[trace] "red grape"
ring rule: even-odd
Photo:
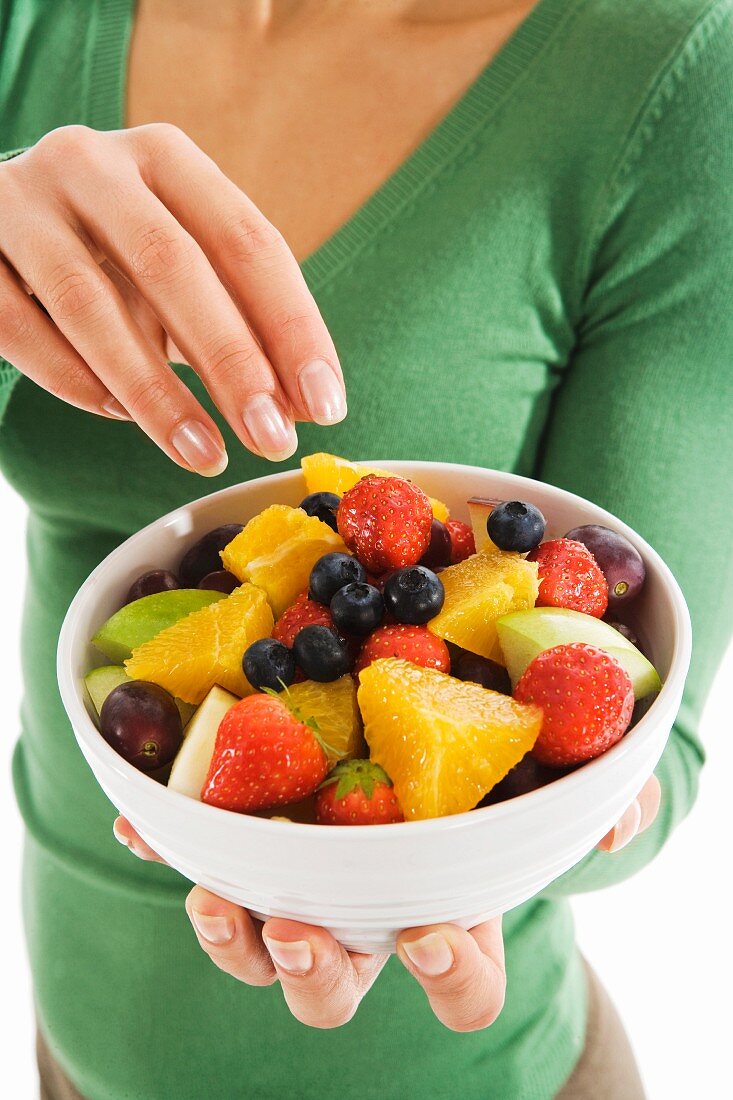
[[[157,569],[145,573],[138,577],[131,586],[124,602],[129,604],[143,597],[164,591],[177,589],[181,587],[177,577],[169,570]]]
[[[142,681],[130,681],[120,685],[109,694],[102,707],[100,718],[100,729],[103,737],[123,758],[140,770],[150,772],[162,767],[173,759],[182,743],[182,723],[180,714],[172,695],[157,685]]]
[[[229,524],[211,530],[188,549],[180,564],[179,571],[182,587],[194,589],[207,574],[223,569],[219,553],[244,529],[240,524]]]
[[[459,650],[453,649],[451,657],[451,675],[460,680],[473,682],[487,689],[510,695],[511,687],[509,676],[505,668],[493,661],[465,650]]]
[[[449,565],[451,561],[452,545],[449,531],[440,520],[432,519],[430,543],[419,564],[432,569]]]
[[[578,527],[568,532],[566,538],[582,542],[590,550],[606,579],[608,587],[608,608],[615,608],[627,603],[639,594],[643,586],[645,578],[645,568],[641,556],[634,546],[622,535],[601,525],[591,524]]]
[[[242,583],[236,577],[226,570],[221,569],[208,573],[198,584],[198,589],[207,590],[220,591],[229,594]]]

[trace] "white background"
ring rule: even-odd
[[[729,686],[733,678],[733,648],[727,657],[706,710],[703,735],[710,750],[698,805],[654,864],[632,880],[614,888],[577,899],[575,906],[580,944],[615,999],[630,1032],[651,1100],[688,1100],[691,1096],[712,1100],[733,1095],[731,1060],[732,995],[730,810],[733,769],[733,729]],[[24,510],[21,503],[0,479],[0,574],[3,578],[0,680],[4,740],[0,749],[0,831],[6,867],[0,909],[0,1069],[3,1095],[14,1100],[33,1100],[37,1095],[31,1001],[19,911],[19,877],[21,830],[9,779],[9,760],[16,732],[20,690],[18,634],[22,595]]]

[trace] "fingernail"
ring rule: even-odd
[[[307,941],[280,941],[264,937],[265,944],[275,964],[284,970],[294,974],[305,974],[312,968],[314,959],[311,944]]]
[[[195,420],[188,420],[178,425],[170,441],[183,459],[197,472],[205,476],[215,476],[223,472],[227,467],[228,459],[226,452],[207,426]]]
[[[124,846],[129,848],[130,844],[129,838],[125,834],[120,828],[116,820],[113,824],[113,833],[116,840]]]
[[[642,813],[640,803],[636,799],[623,815],[619,824],[615,827],[611,844],[608,851],[612,853],[617,852],[624,848],[636,835],[640,826]]]
[[[410,942],[404,942],[402,946],[406,954],[415,967],[424,974],[428,976],[439,976],[450,970],[454,963],[454,956],[451,948],[446,939],[438,933],[431,933],[421,938]]]
[[[324,360],[315,360],[304,367],[299,376],[299,384],[302,396],[308,410],[315,423],[321,425],[331,425],[342,421],[347,413],[347,406],[343,388],[333,368]]]
[[[208,942],[215,945],[221,945],[231,942],[235,935],[235,926],[233,920],[226,916],[204,914],[192,909],[191,916],[196,929],[201,937]]]
[[[117,419],[129,421],[131,419],[128,413],[116,398],[110,396],[101,407],[103,412]]]
[[[298,442],[296,431],[292,421],[286,419],[275,400],[268,393],[260,393],[253,396],[248,402],[243,412],[243,418],[245,426],[257,448],[266,459],[273,461],[281,461],[291,456],[297,448]]]

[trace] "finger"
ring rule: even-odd
[[[121,405],[168,456],[184,468],[212,477],[226,468],[226,453],[221,435],[211,417],[148,341],[127,311],[121,295],[68,225],[61,222],[53,226],[25,224],[22,230],[2,225],[6,254],[20,276],[26,280],[68,342]],[[45,246],[40,251],[33,243],[42,238]]]
[[[656,776],[652,775],[642,789],[638,797],[641,809],[641,820],[638,829],[638,833],[644,832],[656,819],[661,803],[661,785]]]
[[[223,174],[216,164],[176,127],[163,127],[145,135],[143,174],[150,187],[201,246],[226,286],[231,290],[271,362],[297,416],[326,426],[343,420],[347,410],[343,378],[334,344],[299,266],[285,240],[244,193]]]
[[[21,373],[60,399],[81,409],[115,419],[129,419],[125,411],[102,382],[98,379],[34,301],[24,290],[14,272],[0,259],[0,355],[14,364]]]
[[[598,850],[612,853],[618,852],[631,842],[639,831],[642,818],[642,809],[638,798],[631,803],[617,823],[602,839],[597,846]]]
[[[274,461],[291,456],[297,447],[297,437],[287,398],[267,357],[254,338],[247,323],[196,241],[137,176],[123,173],[102,190],[80,184],[69,199],[74,213],[84,228],[144,298],[208,388],[212,398],[245,446]]]
[[[278,918],[271,918],[263,927],[263,939],[274,964],[290,1011],[299,1021],[310,1026],[323,1029],[341,1026],[353,1017],[363,996],[371,986],[385,963],[386,956],[355,955],[352,959],[343,947],[324,929]]]
[[[129,822],[123,816],[118,816],[113,823],[113,832],[116,839],[140,859],[165,864],[165,860],[161,857],[144,841]]]
[[[495,918],[467,932],[450,923],[405,931],[398,937],[397,954],[425,991],[434,1014],[446,1027],[459,1032],[470,1032],[490,1026],[498,1016],[504,1004],[505,988],[504,954],[500,918]]]
[[[275,971],[269,956],[263,945],[259,927],[245,909],[221,898],[200,886],[195,886],[188,896],[186,902],[186,910],[201,947],[218,968],[240,981],[253,986],[265,986],[273,984],[276,979]]]

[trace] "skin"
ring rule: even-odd
[[[282,460],[296,451],[296,421],[335,424],[346,416],[346,393],[336,350],[298,266],[354,213],[437,124],[531,10],[534,0],[221,0],[213,8],[195,0],[139,0],[130,58],[126,130],[103,134],[75,125],[55,130],[22,155],[0,166],[0,354],[58,398],[96,415],[134,420],[178,466],[209,477],[221,473],[228,461],[218,426],[168,365],[169,360],[191,364],[243,445],[266,458]],[[257,923],[243,910],[196,886],[185,906],[200,945],[218,967],[249,985],[280,983],[292,1014],[310,1026],[328,1028],[347,1023],[384,965],[385,957],[348,953],[322,929],[280,919]],[[505,981],[501,921],[495,919],[468,931],[449,925],[406,930],[399,936],[397,956],[423,988],[436,1017],[456,1032],[489,1027],[502,1009]],[[599,847],[616,852],[654,820],[661,794],[653,777]],[[114,835],[138,857],[162,862],[123,818],[116,819]]]
[[[264,986],[279,981],[291,1013],[304,1024],[322,1029],[341,1026],[350,1020],[387,961],[387,956],[348,952],[322,928],[274,917],[263,924],[251,917],[247,911],[196,885],[187,897],[186,910],[200,946],[218,968],[250,986]],[[506,985],[500,917],[466,931],[448,923],[405,930],[398,936],[397,957],[424,990],[433,1012],[444,1025],[455,1032],[470,1032],[491,1026],[503,1007]],[[597,845],[601,852],[618,852],[654,822],[662,794],[658,780],[652,775],[615,827]],[[119,816],[114,823],[114,837],[140,859],[165,862],[143,841],[127,820]]]

